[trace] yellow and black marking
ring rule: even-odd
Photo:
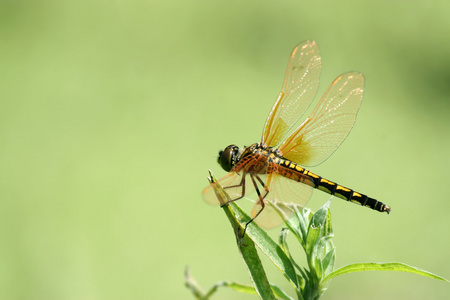
[[[311,180],[313,187],[327,193],[348,201],[364,206],[368,207],[377,211],[390,213],[390,207],[375,199],[371,198],[366,195],[362,194],[321,177],[318,175],[307,170],[295,163],[286,159],[280,159],[279,165],[282,167],[281,175],[291,178],[291,179],[305,183],[303,176],[299,176],[297,173],[308,176]]]
[[[254,164],[252,167],[245,170],[250,173],[264,173],[277,172],[283,176],[310,186],[337,197],[372,209],[377,211],[390,213],[391,208],[383,203],[367,196],[328,180],[314,173],[309,171],[297,164],[289,160],[284,158],[279,150],[275,148],[269,147],[263,143],[257,143],[245,148],[245,150],[240,158],[241,159],[247,156],[252,156],[261,158],[263,157],[266,159],[254,159],[261,164]],[[273,168],[267,168],[269,162],[279,166],[275,169]]]

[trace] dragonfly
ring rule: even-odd
[[[281,91],[268,116],[264,126],[261,142],[240,148],[235,145],[230,145],[220,152],[217,160],[221,167],[229,173],[218,181],[230,197],[229,202],[238,200],[256,191],[257,196],[252,212],[252,218],[246,225],[255,220],[257,224],[264,228],[272,228],[282,224],[282,219],[273,215],[279,214],[274,206],[281,208],[288,204],[304,207],[311,196],[313,189],[317,189],[336,197],[370,208],[376,211],[389,213],[391,208],[380,201],[324,178],[304,168],[318,165],[327,159],[343,142],[353,127],[364,94],[364,76],[357,72],[347,72],[337,77],[328,88],[308,117],[301,124],[300,119],[312,102],[318,90],[321,67],[321,57],[316,41],[305,41],[296,46],[291,53]],[[212,204],[220,204],[211,185],[203,190],[203,199]],[[283,211],[288,217],[294,212],[291,208]],[[299,124],[295,129],[290,130]]]

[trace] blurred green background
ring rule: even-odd
[[[204,204],[200,194],[205,185],[208,168],[220,176],[225,174],[216,163],[217,151],[230,144],[247,145],[259,141],[265,119],[279,92],[289,54],[296,44],[307,39],[317,40],[322,52],[321,94],[339,73],[356,70],[366,74],[366,95],[351,136],[327,162],[312,169],[316,173],[378,199],[393,207],[389,216],[333,199],[332,206],[338,266],[364,261],[401,261],[449,278],[450,222],[448,177],[450,138],[450,3],[446,1],[132,1],[26,1],[0,0],[0,9],[0,299],[193,299],[184,285],[184,268],[188,264],[195,279],[206,288],[223,279],[251,283],[236,247],[232,230],[221,209]],[[333,281],[323,299],[444,299],[450,291],[446,283],[406,273],[368,272],[342,276]],[[289,285],[266,260],[270,280],[291,292]],[[214,299],[258,299],[221,289]],[[310,202],[312,209],[321,205],[330,197],[317,191]]]

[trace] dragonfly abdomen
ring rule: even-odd
[[[295,163],[286,159],[282,159],[279,164],[282,168],[279,170],[280,174],[291,179],[307,184],[322,191],[340,198],[360,205],[365,206],[377,211],[390,213],[390,207],[377,200],[355,191],[328,180],[316,174],[309,171]],[[308,179],[304,179],[306,174]]]

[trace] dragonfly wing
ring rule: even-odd
[[[289,218],[295,211],[290,206],[295,205],[299,207],[303,207],[307,203],[311,196],[313,189],[313,184],[310,178],[305,175],[303,180],[305,183],[295,181],[285,177],[277,173],[272,173],[260,178],[267,177],[266,182],[269,192],[264,199],[265,205],[263,210],[254,221],[262,227],[267,229],[276,227],[280,225],[284,222],[277,210],[281,210],[285,216],[284,217]],[[255,217],[262,207],[260,202],[256,202],[252,211],[252,217]],[[277,205],[277,209],[273,207]]]
[[[237,200],[244,197],[245,195],[249,195],[255,191],[255,187],[247,173],[251,170],[253,172],[264,167],[266,163],[266,158],[263,156],[259,156],[252,154],[248,154],[237,163],[227,175],[218,180],[218,182],[229,196],[228,202],[231,201]],[[215,187],[211,184],[203,190],[202,195],[206,202],[215,205],[221,204],[222,206],[226,200],[223,195],[216,195]]]
[[[296,46],[292,52],[288,64],[283,84],[282,89],[266,121],[263,133],[262,141],[271,147],[278,145],[283,137],[292,125],[293,126],[304,113],[311,103],[315,96],[318,88],[321,68],[321,60],[318,45],[313,41],[306,41]]]
[[[243,182],[243,176],[235,172],[232,172],[227,175],[219,179],[218,182],[224,189],[226,193],[230,196],[230,200],[234,200],[242,197],[253,192],[254,188],[252,184],[248,182],[250,178],[246,178]],[[203,190],[202,195],[205,201],[210,204],[214,205],[225,204],[220,202],[216,194],[212,185],[210,184]],[[245,186],[245,189],[242,188]]]
[[[354,124],[363,97],[364,83],[364,76],[360,73],[354,72],[350,72],[341,75],[331,84],[309,117],[281,144],[279,148],[285,158],[305,166],[313,166],[319,164],[328,158],[340,145],[348,135]]]

